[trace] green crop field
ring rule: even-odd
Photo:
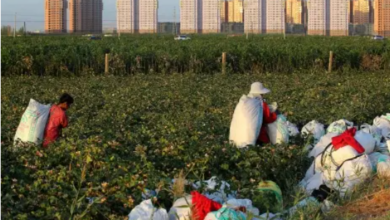
[[[159,196],[165,206],[169,207],[176,195],[169,190],[169,182],[183,170],[188,180],[194,181],[208,178],[215,175],[231,183],[233,189],[239,189],[241,196],[251,198],[251,192],[261,180],[274,180],[283,190],[286,209],[296,201],[294,188],[304,175],[309,164],[304,147],[307,140],[297,138],[288,146],[273,146],[253,147],[243,151],[229,145],[228,140],[230,122],[235,107],[241,95],[248,93],[250,84],[255,81],[262,81],[273,92],[265,99],[278,102],[282,112],[288,112],[288,118],[292,123],[303,124],[315,119],[325,124],[343,118],[353,121],[357,124],[372,123],[373,118],[390,110],[390,73],[386,70],[360,72],[355,70],[329,74],[322,70],[311,70],[285,74],[256,74],[210,75],[189,73],[165,75],[101,76],[66,77],[12,76],[18,72],[4,72],[8,77],[2,77],[1,113],[2,167],[2,219],[124,219],[134,205],[141,201],[141,193],[144,188],[153,189],[158,188],[163,189]],[[64,132],[61,140],[43,152],[43,157],[36,157],[35,153],[39,146],[29,146],[14,151],[13,138],[22,114],[31,97],[42,103],[54,103],[59,95],[64,92],[74,95],[75,103],[69,111],[70,125]],[[86,197],[96,197],[92,206],[86,201]],[[314,219],[312,214],[298,219]],[[388,181],[383,187],[389,187]],[[69,59],[76,59],[71,54]]]
[[[302,37],[290,36],[285,39],[281,36],[262,36],[250,35],[248,40],[243,36],[229,37],[225,35],[194,35],[190,41],[174,41],[173,36],[161,35],[140,35],[136,36],[123,36],[119,39],[110,37],[95,41],[91,41],[86,37],[38,37],[22,37],[15,39],[8,37],[2,38],[1,68],[3,76],[24,74],[31,75],[96,75],[104,73],[105,63],[105,53],[110,53],[110,74],[125,75],[139,73],[181,73],[190,72],[203,74],[221,72],[221,60],[222,52],[227,52],[226,69],[228,73],[260,73],[267,72],[290,73],[297,71],[312,69],[324,71],[328,69],[330,50],[334,53],[333,69],[337,71],[359,70],[364,71],[390,70],[390,45],[388,40],[380,41],[375,41],[365,37]]]

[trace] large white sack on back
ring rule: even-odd
[[[365,153],[368,154],[372,153],[373,152],[376,145],[376,141],[373,136],[374,135],[361,131],[357,131],[354,137],[360,144],[365,150]]]
[[[289,139],[289,132],[288,128],[287,119],[282,115],[278,115],[276,121],[267,125],[267,132],[271,143],[274,144],[288,143]]]
[[[305,125],[302,129],[301,134],[304,136],[311,135],[314,137],[315,141],[319,141],[321,138],[321,137],[325,135],[325,132],[324,125],[320,123],[315,120],[313,120]]]
[[[222,204],[229,200],[229,199],[233,199],[236,197],[235,192],[227,192],[230,190],[230,186],[227,182],[223,181],[218,181],[217,177],[213,176],[209,180],[202,182],[205,187],[205,192],[202,194],[204,195],[208,198],[221,204]],[[195,189],[199,189],[201,186],[201,181],[200,183],[199,181],[192,185]]]
[[[29,104],[23,115],[19,125],[15,134],[14,141],[31,142],[36,144],[40,143],[43,139],[43,137],[48,118],[50,111],[51,105],[45,105],[41,104],[33,99],[30,99]]]
[[[183,197],[176,200],[171,208],[169,212],[169,220],[187,220],[193,218],[191,217],[192,213],[191,210],[192,200],[192,196],[190,195]]]
[[[390,133],[390,113],[385,114],[387,115],[383,115],[379,117],[376,117],[373,122],[373,125],[377,126],[380,130],[381,129],[382,136],[387,137]]]
[[[327,129],[327,133],[335,133],[340,134],[344,132],[346,130],[353,127],[353,122],[348,121],[344,119],[343,119],[336,121],[330,124],[328,128]]]
[[[260,132],[261,127],[263,119],[262,113],[263,115],[262,100],[255,98],[251,98],[245,95],[243,95],[240,100],[236,107],[234,112],[233,117],[230,128],[230,135],[229,140],[239,148],[245,147],[249,145],[255,145]]]
[[[334,176],[330,178],[324,175],[324,180],[327,186],[334,189],[338,191],[342,197],[353,190],[354,187],[362,183],[368,178],[372,175],[372,166],[369,158],[367,155],[363,155],[351,161],[345,162],[342,167],[338,170],[334,170],[335,174]]]
[[[130,213],[129,216],[129,220],[168,220],[169,218],[166,210],[162,208],[155,208],[153,205],[151,200],[150,199],[144,201],[133,209]]]
[[[324,151],[327,146],[331,143],[333,137],[338,136],[338,134],[336,133],[327,133],[327,134],[323,136],[320,140],[314,147],[311,151],[308,156],[311,157],[316,157]]]

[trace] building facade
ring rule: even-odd
[[[222,22],[237,23],[242,23],[244,19],[243,16],[243,0],[227,0],[221,2],[221,20]]]
[[[390,0],[375,0],[374,5],[374,32],[379,35],[387,37],[390,37]]]
[[[285,29],[285,0],[274,0],[270,1],[265,1],[266,7],[266,14],[265,18],[266,20],[265,33],[270,33],[274,34],[277,33],[279,34],[284,33]]]
[[[264,5],[265,0],[245,0],[244,3],[244,32],[247,33],[251,33],[256,34],[263,33],[263,29],[265,28],[265,24],[266,20],[265,17],[266,11]]]
[[[139,8],[138,12],[139,16],[139,33],[157,33],[158,29],[157,30],[158,20],[158,0],[137,0],[138,2]]]
[[[221,29],[221,14],[220,16],[221,9],[221,5],[219,0],[202,0],[201,5],[202,6],[201,19],[202,26],[201,29],[201,33],[220,33]]]
[[[137,33],[139,28],[138,25],[139,16],[138,11],[138,1],[136,0],[117,0],[117,28],[118,32],[123,33]]]
[[[45,0],[45,32],[48,33],[66,33],[67,31],[67,8],[68,4],[67,0]]]
[[[329,23],[329,35],[332,36],[348,36],[349,34],[349,25],[350,11],[349,13],[350,5],[350,1],[348,0],[328,0],[329,2],[329,7],[328,12],[330,15],[327,19],[326,23]]]
[[[295,24],[303,24],[303,0],[287,0],[286,3],[286,23]]]
[[[68,30],[72,33],[102,33],[103,19],[103,4],[102,0],[70,0],[69,3],[70,29]]]
[[[365,24],[370,23],[370,1],[368,0],[352,0],[352,8],[351,12],[352,14],[352,18],[351,23],[356,24]]]
[[[307,7],[308,9],[308,34],[311,35],[326,35],[327,26],[326,22],[327,18],[327,0],[309,0]]]
[[[199,33],[201,29],[201,0],[181,0],[180,3],[180,33],[187,34],[195,33]]]

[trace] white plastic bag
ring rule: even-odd
[[[240,100],[236,107],[234,112],[233,117],[230,128],[230,135],[229,140],[239,148],[245,147],[249,145],[255,145],[259,135],[263,119],[263,115],[262,100],[255,98],[251,98],[245,95],[243,95]]]
[[[314,190],[319,189],[320,186],[323,185],[324,181],[323,180],[322,173],[320,172],[317,173],[312,176],[312,177],[307,180],[304,180],[300,182],[300,186],[305,189],[305,191],[307,195],[311,195],[311,194]]]
[[[300,134],[298,127],[296,126],[297,125],[292,123],[288,121],[286,123],[288,128],[289,136],[292,137],[296,136]]]
[[[362,126],[361,124],[361,129],[360,131],[367,133],[372,135],[375,140],[375,149],[378,151],[381,146],[382,133],[381,129],[377,127],[374,125],[372,126],[368,124],[363,124]]]
[[[190,195],[183,197],[176,200],[171,208],[169,212],[169,220],[187,220],[192,218],[191,205],[192,207],[192,196]]]
[[[387,115],[383,115],[374,119],[373,124],[374,125],[380,129],[383,137],[387,137],[390,133],[390,113],[385,114]]]
[[[288,143],[289,141],[289,132],[288,128],[287,119],[282,115],[278,115],[276,121],[267,125],[267,132],[271,143],[274,144]]]
[[[316,142],[315,143],[319,141],[321,138],[321,137],[325,135],[325,132],[324,125],[320,123],[315,120],[313,120],[305,125],[302,129],[301,133],[303,136],[306,135],[312,135],[314,138]]]
[[[346,130],[352,128],[354,124],[351,122],[344,119],[343,119],[336,121],[330,124],[328,128],[327,129],[327,133],[335,133],[340,134],[344,132]]]
[[[354,137],[360,144],[365,150],[365,152],[363,153],[369,154],[373,152],[375,148],[376,144],[376,140],[374,139],[373,135],[362,131],[357,131]]]
[[[217,177],[214,176],[208,180],[203,182],[203,183],[205,187],[205,192],[203,192],[203,195],[212,200],[221,204],[222,204],[229,200],[230,199],[234,199],[237,193],[233,192],[228,192],[230,188],[230,186],[227,182],[223,181],[218,181]],[[196,189],[200,189],[198,188],[201,187],[201,182],[197,182],[192,186]],[[216,187],[220,186],[219,187],[219,188]]]
[[[334,175],[324,175],[324,181],[328,187],[339,191],[341,197],[347,194],[353,190],[355,186],[364,182],[368,178],[372,175],[372,166],[369,158],[367,155],[363,155],[351,161],[345,162],[342,167],[337,170],[330,170],[334,172]],[[330,168],[333,169],[335,168]]]
[[[43,105],[31,98],[29,104],[23,115],[19,125],[15,134],[14,141],[31,142],[38,144],[43,140],[44,133],[50,111],[51,105]]]
[[[153,205],[151,200],[150,199],[144,201],[133,209],[130,213],[129,216],[129,220],[168,220],[169,218],[166,210],[162,208],[155,208]]]
[[[248,199],[230,199],[223,205],[226,207],[233,209],[241,207],[245,207],[248,215],[248,213],[251,213],[253,215],[258,216],[259,214],[259,210],[255,207],[253,207],[252,202],[252,201]]]

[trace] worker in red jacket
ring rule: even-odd
[[[52,106],[50,110],[50,113],[47,125],[46,125],[44,137],[43,148],[47,148],[49,144],[57,140],[61,133],[62,129],[67,127],[68,125],[68,119],[66,113],[66,112],[70,107],[73,103],[73,97],[66,93],[61,96],[58,104]]]
[[[257,142],[259,144],[265,144],[270,142],[269,136],[268,136],[266,128],[268,124],[275,122],[277,119],[277,113],[275,112],[271,112],[271,111],[268,105],[264,99],[263,99],[262,95],[269,93],[270,93],[270,90],[264,87],[262,83],[258,82],[256,82],[251,85],[251,89],[249,95],[250,97],[259,98],[262,100],[263,114],[263,120],[259,136]]]

